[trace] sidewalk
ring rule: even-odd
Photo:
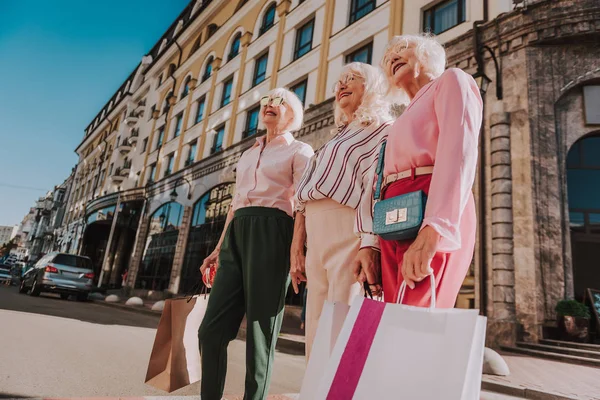
[[[578,365],[514,354],[506,352],[502,354],[512,373],[507,377],[484,375],[481,389],[488,392],[482,394],[482,400],[501,400],[514,398],[521,399],[544,400],[600,400],[600,368]],[[277,346],[278,350],[288,353],[297,354],[304,354],[304,339],[303,332],[299,330],[299,307],[287,307],[282,329]],[[99,301],[94,302],[142,313],[160,316],[160,312],[150,311],[153,302],[146,303],[143,307],[132,307],[119,303],[107,303]],[[238,339],[246,339],[245,320],[238,334]],[[268,400],[289,400],[280,396]],[[295,399],[294,395],[288,395],[288,399]],[[225,400],[236,400],[236,398]]]
[[[600,400],[600,368],[584,366],[508,353],[501,353],[510,368],[511,375],[504,377],[484,375],[482,389],[522,397],[527,399],[578,400]]]

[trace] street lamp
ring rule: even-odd
[[[175,202],[178,196],[176,189],[180,182],[181,181],[185,181],[188,185],[189,190],[188,191],[187,199],[190,200],[191,198],[191,184],[186,178],[182,177],[179,177],[175,182],[173,189],[170,194],[169,196],[170,196],[171,201]]]
[[[477,71],[472,75],[476,82],[479,88],[482,95],[482,96],[486,93],[490,83],[491,83],[491,79],[484,73],[480,71]]]

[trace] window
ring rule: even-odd
[[[260,105],[254,108],[250,109],[247,113],[246,120],[246,125],[245,130],[243,134],[243,138],[247,138],[256,134],[258,126],[260,109]]]
[[[268,60],[268,53],[261,56],[256,60],[254,74],[253,83],[253,87],[264,81],[266,77],[267,64]]]
[[[466,1],[464,0],[448,0],[435,5],[423,12],[423,31],[438,34],[443,32],[465,21]]]
[[[195,158],[195,157],[197,150],[197,141],[195,141],[191,143],[190,142],[188,154],[187,158],[185,162],[185,166],[188,166],[192,164]]]
[[[174,153],[172,153],[168,155],[167,160],[167,167],[164,172],[164,175],[165,177],[169,175],[173,172],[174,163],[174,159],[175,159]]]
[[[150,121],[153,117],[154,113],[156,109],[156,105],[153,105],[150,110],[148,121],[149,119]]]
[[[181,131],[182,124],[183,118],[183,113],[181,113],[177,115],[176,120],[176,124],[174,133],[173,138],[174,138],[178,137]]]
[[[228,57],[228,61],[229,61],[234,58],[239,54],[240,45],[241,41],[241,33],[238,33],[235,37],[232,43],[230,51]]]
[[[197,105],[195,121],[196,124],[200,122],[203,118],[204,111],[205,105],[205,97],[203,96],[197,101]]]
[[[52,262],[56,264],[73,267],[92,270],[93,266],[91,260],[88,258],[79,256],[63,254],[59,254],[54,257]]]
[[[202,35],[200,34],[194,43],[192,47],[190,52],[190,56],[199,49],[201,45]]]
[[[223,142],[225,131],[225,126],[224,124],[222,125],[216,129],[216,133],[213,140],[213,144],[211,150],[211,154],[213,154],[222,150],[223,148]]]
[[[297,30],[294,56],[294,60],[298,59],[307,53],[312,49],[313,34],[314,28],[314,18]]]
[[[272,3],[268,8],[264,14],[262,24],[259,33],[259,35],[261,35],[268,31],[274,24],[276,9],[276,4]]]
[[[114,166],[114,163],[111,163],[109,167],[109,175],[112,175],[113,170]]]
[[[233,77],[231,77],[225,81],[223,85],[223,91],[221,101],[221,107],[223,107],[231,102],[231,95],[233,83]]]
[[[215,24],[210,24],[208,27],[207,32],[207,36],[206,40],[207,40],[215,34],[218,29],[218,26]]]
[[[211,75],[212,73],[212,69],[213,57],[211,56],[208,60],[206,65],[204,73],[202,78],[202,82],[206,81]]]
[[[307,79],[303,80],[303,81],[298,83],[290,88],[290,90],[296,94],[301,101],[304,106],[305,104],[306,95],[307,83]]]
[[[154,149],[157,149],[161,147],[163,143],[164,135],[164,127],[161,127],[159,131],[158,140],[157,138],[156,148]]]
[[[148,138],[145,138],[144,140],[143,138],[141,153],[144,153],[146,151],[148,142]]]
[[[362,47],[347,55],[346,54],[345,63],[358,62],[369,64],[373,63],[372,62],[372,42]]]
[[[165,98],[165,99],[163,107],[163,114],[165,114],[169,111],[170,107],[169,100],[173,94],[171,93],[173,92],[169,92]]]
[[[163,79],[163,75],[162,73],[159,77],[158,83],[157,87],[160,87],[162,83]]]
[[[181,99],[185,98],[189,93],[189,85],[191,78],[192,77],[188,76],[185,81],[184,86],[184,87],[183,91],[181,95]]]
[[[156,163],[155,163],[151,165],[150,169],[150,173],[148,177],[147,182],[148,183],[154,182],[156,171]]]
[[[363,17],[368,14],[375,9],[376,5],[376,0],[351,0],[351,6],[350,19],[349,23],[351,24],[355,22]]]

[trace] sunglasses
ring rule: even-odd
[[[349,83],[362,78],[360,75],[353,73],[347,73],[337,82],[335,84],[333,88],[333,92],[336,93],[339,91],[342,86],[347,86]]]
[[[268,96],[263,96],[260,100],[260,105],[264,107],[268,105],[270,102],[270,105],[275,106],[279,106],[285,103],[283,97],[278,96],[271,98],[271,97],[267,95]]]

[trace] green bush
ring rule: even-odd
[[[562,300],[557,303],[555,310],[559,316],[568,316],[579,317],[589,319],[590,317],[590,311],[586,305],[575,300]]]

